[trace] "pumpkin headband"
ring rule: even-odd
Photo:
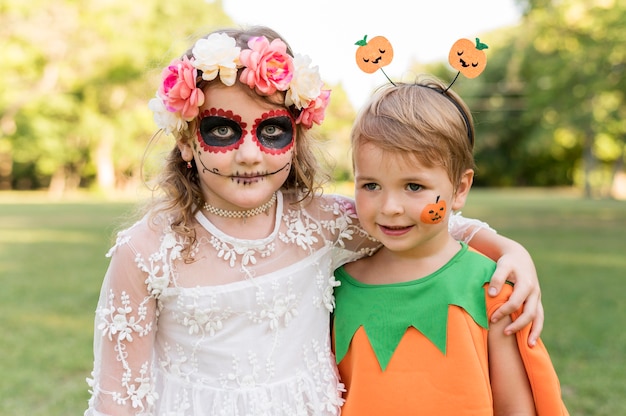
[[[448,56],[448,60],[451,66],[458,71],[451,83],[444,90],[423,85],[417,84],[416,85],[433,90],[443,95],[457,108],[465,123],[469,140],[472,146],[474,145],[474,136],[469,117],[457,101],[447,93],[462,72],[468,78],[474,78],[481,74],[485,68],[487,60],[484,50],[489,47],[477,38],[475,44],[468,39],[459,39],[452,46]],[[379,70],[384,74],[391,84],[396,85],[384,72],[383,67],[391,63],[393,56],[393,48],[390,42],[383,36],[376,36],[368,42],[366,34],[363,39],[354,43],[359,47],[356,52],[356,63],[361,70],[369,74]]]
[[[151,99],[148,105],[153,112],[155,124],[167,134],[179,133],[185,130],[190,122],[198,116],[200,107],[204,104],[203,82],[211,81],[217,78],[226,86],[234,86],[240,68],[244,68],[239,75],[239,82],[248,86],[262,96],[269,96],[278,91],[285,91],[285,107],[294,109],[297,115],[295,123],[311,129],[313,123],[320,124],[324,118],[324,114],[330,98],[330,90],[324,90],[317,66],[312,67],[310,57],[296,54],[294,58],[288,54],[286,44],[278,38],[270,42],[265,36],[253,37],[247,43],[248,49],[238,47],[235,39],[224,33],[214,33],[205,38],[199,39],[192,48],[191,57],[186,55],[179,59],[175,59],[161,72],[161,82],[155,98]]]

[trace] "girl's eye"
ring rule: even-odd
[[[221,147],[230,146],[238,142],[242,137],[244,133],[242,127],[235,121],[228,118],[216,116],[208,116],[201,119],[198,130],[202,139],[207,145]]]
[[[221,127],[217,127],[210,132],[217,137],[219,137],[225,138],[232,137],[234,133],[231,127],[225,126],[219,126]]]
[[[375,183],[367,183],[363,185],[363,187],[365,190],[372,191],[379,189],[379,185]]]
[[[407,189],[413,192],[418,191],[423,188],[422,187],[422,186],[418,184],[414,183],[410,183],[407,185]]]
[[[274,125],[268,125],[270,126],[265,126],[261,132],[261,135],[268,138],[275,137],[281,134],[282,130],[278,127]]]
[[[259,122],[256,128],[256,138],[261,145],[267,149],[280,150],[287,148],[293,143],[294,133],[294,128],[291,117],[285,116],[279,116],[267,118]]]

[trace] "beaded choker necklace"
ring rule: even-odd
[[[267,211],[273,206],[276,201],[277,197],[277,193],[274,193],[269,201],[258,207],[252,209],[244,210],[226,210],[219,208],[213,206],[206,202],[203,207],[207,211],[218,216],[228,218],[243,218],[245,223],[246,218],[255,216]]]

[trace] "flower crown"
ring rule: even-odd
[[[254,89],[260,95],[268,96],[278,91],[285,91],[285,106],[289,107],[293,106],[300,111],[295,123],[310,129],[313,123],[319,124],[323,121],[325,110],[330,100],[330,90],[324,90],[317,66],[311,68],[309,56],[297,55],[293,57],[287,53],[287,46],[281,39],[274,39],[271,43],[264,36],[254,37],[248,41],[248,49],[242,49],[236,45],[236,40],[225,33],[214,33],[205,38],[199,39],[192,49],[192,57],[185,56],[181,59],[174,59],[161,73],[162,81],[155,98],[150,100],[149,107],[153,112],[155,123],[168,134],[184,131],[189,122],[198,116],[200,107],[204,104],[204,91],[197,85],[203,81],[210,81],[218,77],[225,86],[232,86],[236,82],[238,69],[244,68],[239,77],[240,82]]]

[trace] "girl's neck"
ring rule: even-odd
[[[213,206],[207,202],[204,203],[203,208],[205,210],[209,213],[220,217],[229,218],[239,218],[243,219],[244,224],[248,218],[256,216],[264,213],[267,214],[271,208],[276,203],[277,195],[276,191],[269,200],[263,204],[257,207],[249,209],[235,210],[227,210],[219,208]]]
[[[225,210],[216,208],[208,204],[203,204],[202,209],[203,215],[216,227],[226,234],[234,238],[254,240],[264,238],[270,235],[274,229],[276,222],[277,214],[277,210],[282,204],[282,196],[276,191],[268,201],[258,207],[246,210]]]

